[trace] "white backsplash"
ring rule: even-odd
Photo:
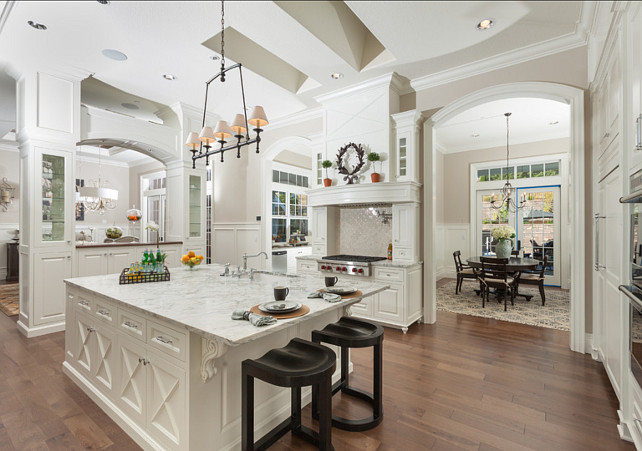
[[[336,236],[338,236],[339,244],[338,254],[345,254],[371,256],[387,256],[388,247],[392,240],[392,219],[388,220],[387,224],[383,224],[383,220],[370,214],[368,208],[358,207],[343,207],[339,209],[339,219],[336,224]],[[380,210],[391,214],[391,206],[386,207],[378,207]]]

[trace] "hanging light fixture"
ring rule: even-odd
[[[98,146],[99,166],[99,177],[97,182],[93,182],[95,186],[84,186],[79,188],[78,193],[79,201],[83,204],[86,211],[96,212],[102,215],[104,214],[106,210],[116,208],[116,202],[118,199],[118,192],[117,190],[105,187],[101,177],[102,173],[101,158],[101,148]]]
[[[506,117],[507,139],[506,149],[507,151],[506,180],[506,182],[501,191],[502,197],[500,202],[494,200],[494,192],[491,198],[490,206],[494,209],[498,210],[505,209],[510,212],[514,212],[523,207],[526,201],[523,195],[517,204],[513,198],[515,190],[510,182],[509,173],[509,118],[512,113],[508,112],[503,115]]]
[[[241,147],[256,143],[256,153],[259,153],[260,134],[263,130],[261,128],[269,123],[264,110],[262,106],[255,106],[251,111],[248,120],[242,73],[242,64],[238,63],[225,69],[224,38],[224,0],[221,0],[221,68],[219,72],[206,82],[205,98],[203,115],[202,128],[200,134],[191,131],[185,144],[191,147],[190,152],[192,152],[193,168],[197,159],[206,158],[206,166],[209,165],[209,157],[221,153],[221,162],[224,162],[224,152],[233,149],[237,149],[237,158],[240,158]],[[232,122],[231,126],[224,120],[219,121],[214,130],[209,126],[205,125],[207,110],[208,91],[211,83],[217,79],[225,83],[226,73],[238,68],[239,72],[243,114],[237,114]],[[257,133],[254,139],[250,138],[248,123],[254,127],[253,131]],[[236,143],[229,144],[232,137],[236,138]],[[219,143],[221,147],[213,148],[215,142]]]

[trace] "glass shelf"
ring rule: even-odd
[[[201,237],[201,176],[189,175],[189,237]]]
[[[65,233],[65,157],[47,154],[43,154],[41,171],[42,179],[41,183],[42,195],[42,205],[41,209],[42,225],[42,241],[64,241]]]

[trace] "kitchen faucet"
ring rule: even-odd
[[[254,255],[247,255],[247,253],[244,253],[243,256],[243,270],[246,271],[247,269],[247,258],[253,257],[257,257],[261,255],[261,254],[265,255],[266,261],[268,258],[268,256],[266,252],[262,251]]]

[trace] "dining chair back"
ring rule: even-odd
[[[546,305],[545,304],[545,291],[544,289],[545,273],[548,261],[547,255],[544,255],[541,267],[538,271],[529,273],[522,274],[517,281],[518,285],[534,285],[538,287],[542,301],[542,306]]]
[[[461,291],[461,286],[464,279],[477,279],[477,276],[474,271],[470,266],[462,264],[461,259],[461,254],[460,250],[456,250],[458,251],[453,252],[453,256],[455,264],[457,276],[456,287],[456,295]]]
[[[490,288],[504,291],[504,310],[507,311],[507,300],[510,295],[511,304],[514,305],[515,287],[515,278],[507,270],[509,259],[505,258],[484,257],[480,257],[481,266],[481,270],[477,273],[484,290],[484,294],[482,303],[482,307],[485,307],[485,304],[489,297],[490,292]]]

